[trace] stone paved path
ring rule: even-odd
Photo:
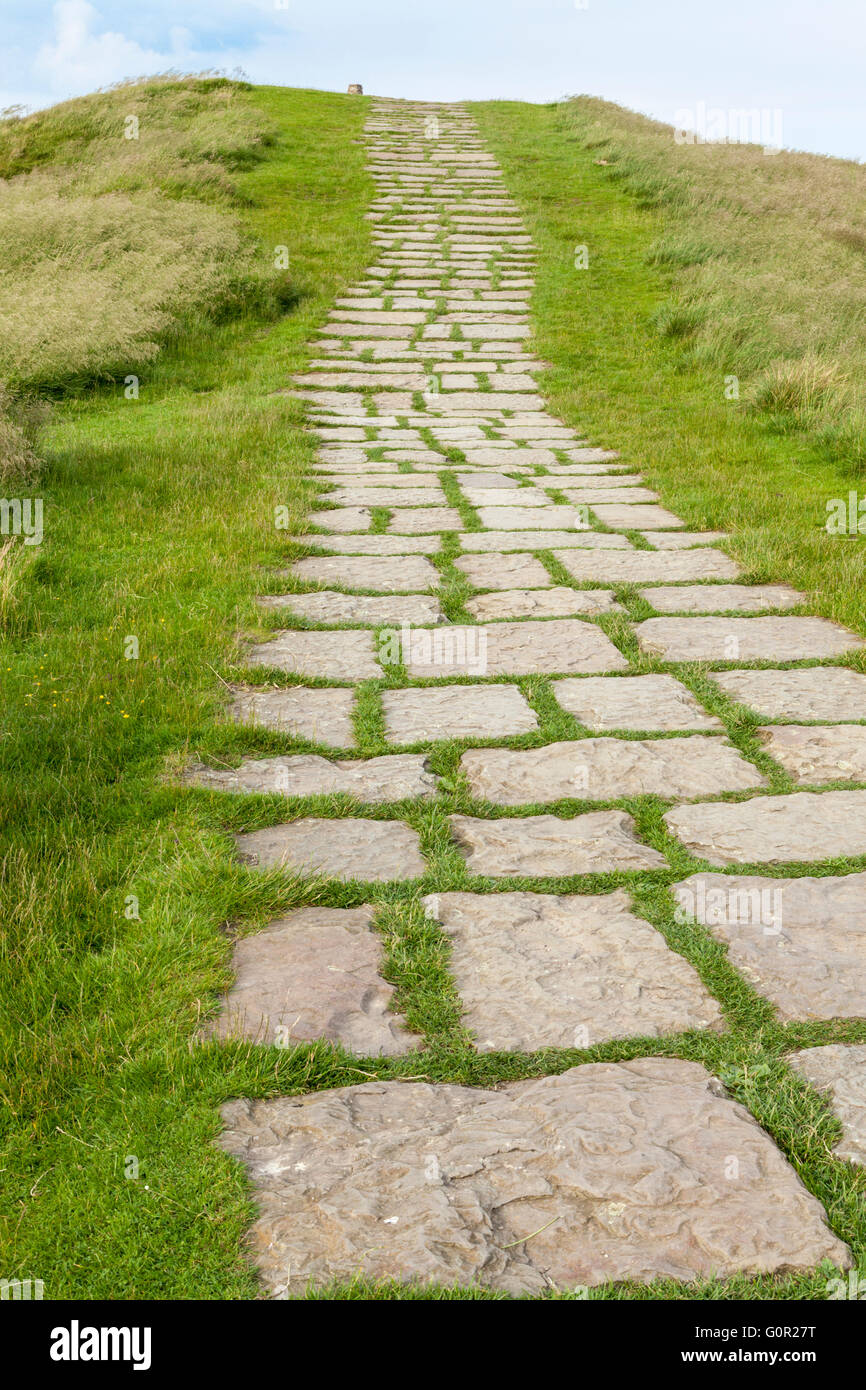
[[[187,781],[237,794],[265,790],[305,796],[351,791],[360,805],[353,816],[306,816],[236,837],[250,870],[278,865],[360,883],[413,882],[428,868],[417,832],[404,821],[364,819],[364,803],[435,800],[440,791],[422,752],[353,758],[353,683],[390,673],[398,678],[380,697],[386,740],[398,750],[454,737],[501,744],[467,750],[460,761],[479,813],[450,817],[450,834],[483,892],[417,893],[451,944],[450,967],[478,1051],[582,1047],[613,1039],[724,1028],[722,1011],[695,971],[634,908],[627,888],[610,894],[507,891],[497,881],[668,867],[625,810],[604,806],[575,815],[546,814],[544,804],[658,794],[676,803],[665,817],[670,834],[710,865],[801,864],[788,878],[697,872],[673,889],[679,910],[726,944],[731,962],[786,1020],[866,1016],[866,874],[806,876],[809,861],[866,854],[866,789],[822,785],[866,781],[866,681],[837,662],[862,642],[840,626],[804,613],[805,597],[786,586],[744,584],[719,532],[693,533],[636,474],[550,415],[538,390],[528,322],[534,248],[495,163],[463,108],[374,100],[368,123],[375,264],[335,304],[306,371],[294,381],[319,441],[316,475],[322,490],[286,593],[261,595],[264,608],[306,621],[252,647],[247,660],[273,682],[232,689],[232,717],[322,744],[324,753],[246,760],[236,770],[188,769]],[[770,1137],[700,1064],[663,1058],[592,1064],[491,1090],[418,1082],[373,1082],[317,1095],[226,1105],[223,1147],[248,1163],[260,1207],[250,1244],[268,1291],[283,1298],[315,1279],[377,1277],[483,1283],[516,1293],[614,1279],[794,1270],[849,1256]],[[210,1032],[267,1042],[327,1038],[361,1057],[413,1052],[425,1045],[390,1008],[372,908],[298,910],[237,945],[236,982]],[[848,1156],[864,1162],[864,1048],[824,1047],[800,1052],[796,1065],[842,1109]],[[759,714],[764,749],[790,779],[779,794],[678,676],[678,662],[705,661],[722,692]],[[528,750],[502,744],[538,729],[538,716],[513,678],[550,677],[552,698],[580,734]],[[601,624],[624,611],[612,589],[627,582],[658,615],[633,624],[634,646],[612,640]],[[639,649],[671,664],[666,672],[638,674],[627,653]],[[454,577],[471,588],[456,622],[445,617]],[[280,672],[323,683],[280,688]],[[774,670],[767,664],[805,661],[833,663]]]

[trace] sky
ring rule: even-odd
[[[0,0],[0,109],[19,104],[33,110],[129,77],[166,71],[239,70],[253,82],[344,91],[350,82],[361,82],[368,93],[431,100],[508,98],[542,103],[580,92],[600,96],[680,126],[718,125],[720,112],[758,110],[775,144],[866,160],[866,0],[718,0],[714,5],[688,0]]]

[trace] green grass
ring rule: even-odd
[[[705,928],[676,921],[668,885],[704,866],[665,833],[660,797],[503,808],[473,801],[458,766],[463,749],[486,740],[454,740],[431,747],[430,764],[444,781],[437,800],[360,808],[347,797],[228,796],[170,785],[163,772],[193,758],[232,763],[245,756],[326,748],[221,721],[222,680],[293,684],[300,678],[243,666],[238,634],[306,624],[255,606],[265,573],[313,547],[290,548],[274,525],[274,507],[289,505],[293,528],[313,496],[304,474],[313,454],[296,405],[278,393],[305,358],[304,343],[344,284],[359,280],[369,251],[363,212],[370,195],[359,138],[363,100],[262,88],[247,97],[281,134],[260,163],[238,175],[248,229],[266,246],[289,243],[297,302],[276,324],[250,316],[182,337],[145,374],[138,402],[107,388],[62,405],[47,440],[46,539],[8,603],[0,659],[5,699],[0,902],[9,1026],[3,1031],[4,1149],[2,1276],[44,1279],[48,1298],[242,1299],[260,1293],[241,1246],[253,1212],[244,1170],[214,1147],[220,1102],[235,1096],[266,1097],[407,1076],[477,1085],[558,1073],[583,1062],[661,1055],[702,1061],[772,1134],[862,1264],[866,1259],[866,1174],[829,1154],[841,1130],[813,1091],[784,1064],[787,1051],[828,1041],[866,1041],[863,1022],[781,1024]],[[834,594],[849,540],[809,537],[805,484],[789,532],[775,522],[764,475],[797,478],[792,441],[715,401],[716,382],[652,329],[652,314],[669,291],[668,271],[645,260],[660,222],[594,166],[556,110],[497,103],[476,108],[482,127],[527,215],[540,252],[535,317],[552,410],[637,464],[692,525],[733,526],[749,577],[791,578],[857,626],[853,596]],[[690,961],[723,1008],[726,1029],[527,1054],[475,1052],[448,968],[448,938],[418,907],[420,893],[453,889],[606,892],[622,885],[633,893],[635,909]],[[323,1043],[283,1049],[195,1042],[195,1029],[230,980],[231,941],[306,901],[341,907],[374,902],[397,1006],[427,1041],[424,1052],[401,1058],[356,1058]],[[624,806],[669,865],[655,872],[489,881],[471,878],[447,831],[450,812],[517,817],[543,810],[566,816],[604,805]],[[233,859],[231,836],[303,813],[405,820],[418,830],[429,867],[422,881],[371,885],[299,881],[280,871],[252,873]],[[827,1271],[793,1277],[609,1286],[590,1292],[594,1299],[821,1299]],[[627,623],[616,613],[599,622],[640,671],[676,670],[780,791],[791,785],[757,745],[754,716],[726,699],[700,666],[673,667],[637,654]],[[480,1289],[411,1289],[356,1280],[309,1292],[315,1300],[493,1300],[501,1296]],[[516,680],[539,717],[539,732],[505,742],[524,748],[588,733],[556,705],[550,681],[537,675]],[[359,686],[356,757],[386,752],[380,690],[404,683],[400,668]],[[462,619],[469,587],[451,564],[455,543],[446,537],[438,562],[450,617]],[[632,621],[647,614],[633,588],[615,590]],[[590,272],[573,270],[573,245],[590,244]],[[807,868],[825,874],[864,866],[852,861]],[[128,636],[138,637],[139,659],[123,659]],[[452,469],[441,474],[455,502]]]

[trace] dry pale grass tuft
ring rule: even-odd
[[[16,484],[27,484],[35,479],[38,472],[38,461],[34,446],[36,437],[47,413],[47,407],[35,401],[22,401],[13,396],[0,382],[0,488],[10,482]]]
[[[755,408],[773,415],[778,425],[812,429],[833,454],[856,464],[866,455],[866,333],[866,166],[850,161],[790,151],[765,153],[759,145],[714,143],[677,144],[672,128],[598,99],[579,97],[563,104],[563,117],[585,148],[608,162],[608,174],[649,207],[661,209],[666,227],[650,258],[672,268],[674,297],[654,318],[658,331],[683,340],[692,359],[738,377],[745,397]]]

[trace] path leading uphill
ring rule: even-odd
[[[308,627],[281,630],[248,657],[274,681],[235,689],[234,717],[322,745],[324,751],[245,761],[237,770],[191,769],[190,781],[231,792],[276,791],[292,797],[347,791],[361,804],[358,813],[308,816],[236,837],[251,870],[280,865],[368,885],[421,879],[427,868],[420,838],[405,820],[365,818],[363,806],[442,796],[420,745],[469,739],[460,764],[479,814],[451,816],[450,833],[477,891],[418,892],[450,942],[449,968],[478,1051],[525,1053],[726,1027],[721,1009],[692,964],[635,910],[627,886],[611,892],[505,892],[502,881],[667,869],[667,859],[612,800],[656,795],[673,803],[663,819],[672,840],[722,872],[693,874],[673,889],[682,913],[728,947],[728,961],[785,1020],[866,1016],[866,873],[809,877],[808,862],[866,855],[866,789],[822,784],[866,781],[865,676],[832,662],[861,641],[838,625],[803,613],[803,596],[783,585],[745,585],[719,534],[689,532],[642,479],[549,415],[536,384],[528,318],[534,247],[465,108],[378,101],[368,121],[376,264],[334,307],[307,372],[294,382],[320,443],[316,468],[324,494],[300,543],[314,551],[291,566],[297,592],[262,599]],[[483,1284],[515,1293],[665,1275],[684,1279],[849,1263],[848,1252],[771,1138],[698,1062],[650,1056],[581,1066],[488,1090],[421,1080],[369,1082],[317,1094],[226,1105],[222,1146],[247,1164],[260,1208],[250,1245],[268,1291],[277,1298],[304,1291],[308,1281],[365,1276]],[[212,1031],[268,1043],[328,1037],[359,1058],[417,1051],[412,1072],[424,1076],[423,1043],[390,1008],[373,908],[297,910],[236,945],[236,982]],[[824,1090],[847,1124],[841,1153],[865,1161],[866,1047],[827,1046],[799,1052],[793,1064]],[[760,767],[727,739],[725,724],[678,678],[677,663],[704,662],[718,689],[762,716]],[[395,674],[380,700],[385,736],[394,753],[366,759],[355,752],[352,683]],[[540,713],[515,678],[546,677],[550,706],[570,736],[526,748]],[[617,592],[636,584],[646,616],[632,621]],[[569,816],[544,810],[567,799],[607,804]],[[634,673],[640,653],[658,658],[663,671]],[[787,879],[760,873],[777,863],[799,866]],[[279,686],[280,672],[320,682]]]

